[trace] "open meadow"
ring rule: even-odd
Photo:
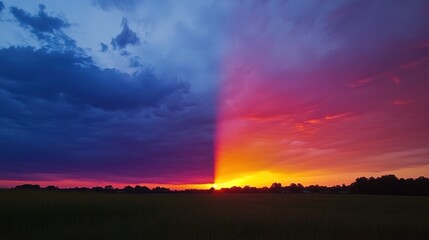
[[[156,194],[138,195],[83,192],[60,192],[41,190],[1,190],[0,195],[0,239],[183,239],[429,239],[429,197],[362,195],[283,194]]]

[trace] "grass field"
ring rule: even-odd
[[[429,197],[422,197],[347,195],[264,194],[194,194],[136,195],[93,193],[34,191],[15,191],[0,191],[0,239],[175,239],[355,239],[429,239]]]

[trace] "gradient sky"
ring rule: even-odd
[[[195,186],[269,185],[273,182],[333,185],[352,182],[356,177],[392,173],[402,177],[429,176],[429,2],[424,0],[398,1],[211,1],[84,0],[54,1],[3,0],[0,6],[0,186],[11,186],[26,182],[64,186],[159,184],[178,188]]]

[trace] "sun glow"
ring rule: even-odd
[[[285,177],[284,175],[267,171],[259,171],[261,172],[244,173],[240,173],[241,177],[236,178],[232,179],[223,179],[222,176],[218,176],[215,183],[213,186],[215,189],[228,188],[235,186],[239,186],[242,187],[247,185],[250,186],[255,187],[259,187],[270,186],[273,181],[273,179],[284,179]]]

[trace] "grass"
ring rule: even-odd
[[[317,195],[295,194],[198,194],[134,195],[94,193],[2,190],[0,194],[0,239],[175,239],[330,239],[429,239],[429,197],[358,195]]]

